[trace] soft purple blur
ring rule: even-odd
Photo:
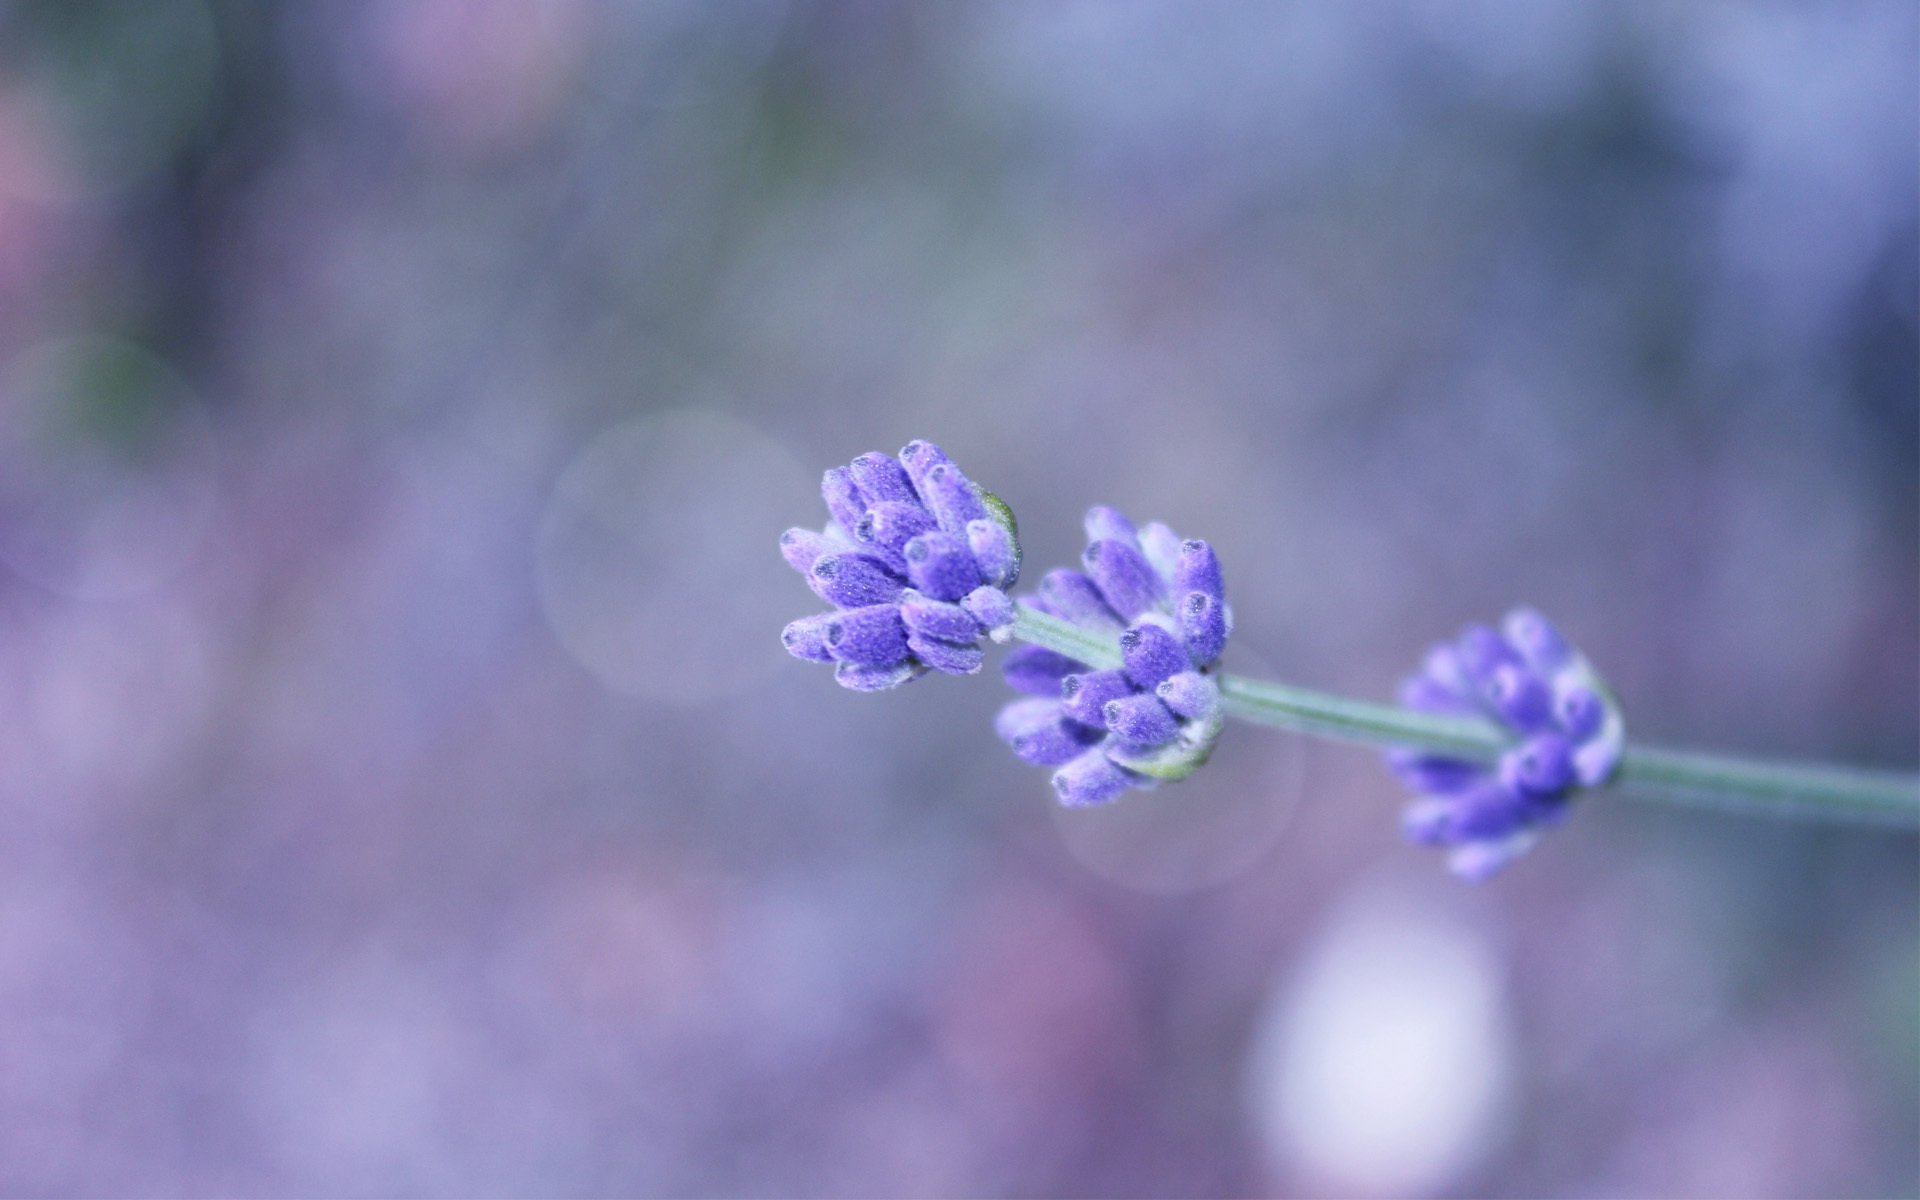
[[[0,7],[0,1190],[8,1194],[841,1195],[1902,1195],[1920,1186],[1920,870],[1913,836],[1783,825],[1596,799],[1493,885],[1466,889],[1397,835],[1400,789],[1375,756],[1236,725],[1193,780],[1075,813],[993,739],[998,682],[934,677],[882,696],[852,695],[781,649],[780,627],[816,604],[776,550],[783,528],[817,522],[822,468],[928,436],[1016,509],[1032,578],[1079,555],[1079,514],[1098,501],[1211,540],[1236,603],[1232,668],[1385,700],[1434,638],[1519,602],[1548,611],[1620,691],[1635,735],[1670,743],[1911,767],[1920,757],[1920,19],[1913,4],[1341,3],[597,4],[454,0],[292,5],[53,1]]]

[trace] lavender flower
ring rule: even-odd
[[[782,555],[835,610],[795,620],[782,631],[782,642],[797,659],[835,664],[837,681],[852,690],[873,691],[895,687],[934,669],[949,674],[973,674],[982,666],[981,636],[1006,641],[1016,613],[1006,591],[1018,579],[1020,552],[1012,513],[1003,502],[968,479],[936,444],[914,440],[894,459],[873,451],[826,472],[821,490],[831,518],[823,530],[789,529],[780,540]]]
[[[1404,706],[1437,715],[1489,718],[1513,734],[1514,744],[1494,763],[1482,763],[1426,751],[1390,750],[1388,763],[1406,785],[1421,795],[1405,812],[1404,831],[1415,842],[1451,847],[1448,866],[1460,877],[1486,879],[1528,851],[1546,828],[1563,818],[1575,789],[1603,784],[1617,766],[1624,744],[1624,727],[1618,705],[1586,660],[1539,613],[1523,608],[1509,613],[1499,632],[1485,626],[1470,626],[1456,640],[1433,647],[1420,672],[1403,683],[1400,698]]]
[[[1028,644],[1011,651],[1002,664],[1007,683],[1027,697],[1007,704],[996,719],[996,730],[1021,759],[1056,769],[1052,782],[1063,805],[1086,806],[1108,803],[1130,787],[1147,788],[1185,777],[1207,761],[1225,721],[1212,673],[1233,624],[1217,559],[1206,541],[1181,539],[1157,522],[1138,530],[1117,510],[1097,506],[1087,514],[1083,571],[1055,569],[1042,580],[1034,608],[1119,640],[1123,665],[1104,671],[1056,652]]]

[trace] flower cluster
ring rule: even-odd
[[[996,730],[1021,759],[1057,769],[1052,781],[1062,803],[1072,806],[1102,805],[1127,789],[1185,777],[1207,760],[1223,725],[1218,687],[1208,673],[1225,646],[1232,624],[1218,560],[1206,541],[1181,539],[1157,522],[1138,530],[1117,510],[1098,506],[1088,513],[1084,571],[1056,569],[1043,579],[1034,608],[1118,640],[1123,665],[1105,671],[1036,645],[1015,648],[1002,663],[1008,685],[1029,697],[1006,704],[996,720]]]
[[[872,451],[824,474],[822,491],[831,519],[822,530],[790,529],[779,540],[783,556],[835,610],[793,621],[782,632],[783,645],[798,659],[836,664],[836,680],[852,690],[873,691],[896,687],[932,669],[951,674],[977,673],[983,662],[982,635],[1003,640],[1016,615],[1006,591],[1019,577],[1020,553],[1013,517],[1006,505],[967,478],[936,444],[914,440],[894,458]]]
[[[1515,742],[1494,764],[1406,750],[1389,752],[1389,763],[1405,784],[1422,795],[1408,809],[1403,823],[1408,837],[1419,843],[1451,847],[1449,865],[1456,875],[1475,880],[1490,876],[1529,850],[1545,828],[1563,817],[1575,788],[1604,784],[1617,765],[1624,743],[1624,726],[1618,705],[1587,661],[1538,612],[1521,608],[1508,614],[1500,631],[1476,625],[1430,651],[1420,672],[1403,683],[1400,700],[1408,708],[1440,715],[1491,718],[1515,736]]]

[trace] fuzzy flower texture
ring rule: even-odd
[[[1028,697],[1006,704],[996,720],[996,730],[1023,761],[1056,768],[1052,782],[1063,805],[1086,806],[1108,803],[1129,788],[1146,788],[1193,773],[1210,754],[1224,725],[1218,688],[1210,674],[1228,639],[1232,622],[1218,560],[1206,541],[1181,539],[1159,522],[1137,529],[1115,509],[1097,506],[1087,514],[1083,572],[1057,568],[1043,579],[1034,608],[1118,640],[1123,665],[1102,671],[1053,651],[1032,645],[1014,648],[1002,663],[1008,684]]]
[[[791,622],[782,633],[783,644],[797,659],[834,664],[837,682],[853,690],[876,691],[895,687],[932,670],[955,675],[976,673],[983,663],[982,636],[1004,640],[1016,614],[1006,590],[1019,578],[1020,552],[1013,517],[1006,505],[967,478],[936,444],[914,440],[894,458],[872,451],[825,473],[821,490],[831,518],[822,530],[790,529],[779,540],[783,556],[834,610]]]
[[[1624,744],[1624,724],[1617,703],[1584,657],[1541,615],[1527,608],[1510,612],[1499,631],[1483,626],[1468,627],[1456,640],[1433,647],[1420,672],[1403,683],[1400,699],[1406,707],[1434,714],[1492,719],[1512,735],[1515,743],[1493,764],[1406,750],[1390,752],[1388,762],[1405,784],[1422,795],[1405,812],[1406,836],[1419,843],[1449,847],[1449,866],[1457,876],[1484,880],[1530,850],[1545,829],[1564,817],[1575,789],[1603,784],[1617,766]]]

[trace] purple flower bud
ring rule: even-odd
[[[1123,672],[1115,670],[1102,670],[1069,675],[1061,680],[1060,693],[1066,715],[1079,722],[1099,728],[1105,728],[1104,708],[1107,702],[1131,694],[1134,689]]]
[[[825,627],[825,642],[835,660],[866,666],[886,667],[900,663],[908,657],[907,633],[897,608],[889,603],[846,609],[831,615]]]
[[[1120,638],[1120,646],[1126,675],[1137,688],[1150,691],[1164,680],[1193,666],[1185,650],[1172,634],[1157,624],[1143,623],[1128,629]]]
[[[1400,687],[1399,700],[1404,707],[1437,715],[1460,716],[1479,716],[1479,711],[1474,704],[1449,686],[1424,674],[1406,679]]]
[[[1011,587],[1017,576],[1019,564],[1015,546],[1006,529],[990,517],[968,521],[965,531],[966,541],[987,584],[997,588]]]
[[[1140,550],[1132,543],[1104,538],[1089,545],[1083,554],[1083,564],[1109,606],[1128,622],[1159,606],[1163,593],[1162,584]]]
[[[855,553],[836,553],[822,556],[813,565],[808,577],[809,586],[823,599],[844,609],[897,602],[904,589],[902,583],[877,560],[867,555]]]
[[[1084,519],[1084,527],[1089,543],[1105,540],[1116,540],[1138,546],[1138,534],[1132,522],[1115,508],[1101,505],[1090,508]]]
[[[1090,807],[1110,802],[1135,783],[1135,779],[1108,759],[1097,745],[1070,761],[1053,775],[1052,781],[1060,803],[1069,807]]]
[[[1016,621],[1017,614],[1014,604],[1004,591],[992,586],[983,586],[973,590],[960,602],[964,611],[974,618],[980,627],[992,633],[1007,629]]]
[[[786,626],[781,635],[782,643],[793,656],[802,660],[823,663],[832,662],[833,658],[826,641],[826,627],[837,614],[824,613],[798,619]]]
[[[964,540],[968,523],[975,520],[988,518],[987,508],[973,484],[952,463],[941,463],[933,466],[918,483],[926,506],[936,519],[941,530],[956,538]]]
[[[1501,780],[1510,790],[1540,793],[1559,793],[1575,782],[1572,748],[1563,736],[1551,732],[1536,736],[1502,756],[1500,767]]]
[[[1224,583],[1220,565],[1213,549],[1205,540],[1189,539],[1181,544],[1180,555],[1176,565],[1174,581],[1176,593],[1201,592],[1219,603],[1224,601]]]
[[[932,516],[918,505],[899,501],[883,501],[870,507],[851,531],[854,540],[880,557],[895,571],[905,573],[906,563],[902,552],[906,543],[914,537],[936,527]]]
[[[1200,721],[1211,717],[1218,708],[1220,698],[1217,685],[1208,677],[1196,671],[1188,670],[1172,675],[1157,686],[1155,693],[1168,708],[1177,715],[1188,720]]]
[[[1389,764],[1404,785],[1414,791],[1429,794],[1446,795],[1459,792],[1484,780],[1487,774],[1485,766],[1477,762],[1406,750],[1393,750],[1387,756]]]
[[[922,482],[933,467],[943,464],[951,465],[952,461],[938,445],[922,440],[916,440],[908,443],[901,451],[898,457],[912,484],[924,503],[928,493]]]
[[[894,459],[878,452],[869,452],[854,458],[848,469],[851,477],[870,506],[890,502],[905,503],[919,508],[920,501],[906,472]]]
[[[1040,599],[1050,612],[1077,625],[1104,631],[1117,630],[1123,624],[1118,616],[1109,608],[1093,580],[1082,573],[1062,568],[1047,572],[1040,585]]]
[[[1224,603],[1203,592],[1193,591],[1184,594],[1178,616],[1184,649],[1195,665],[1204,666],[1211,664],[1220,656],[1231,632],[1231,613]]]
[[[1088,670],[1085,665],[1050,650],[1030,645],[1022,645],[1009,652],[1002,661],[1001,667],[1004,679],[1016,691],[1037,696],[1060,697],[1061,681],[1067,676]]]
[[[996,722],[996,730],[1017,756],[1034,765],[1059,766],[1082,754],[1098,737],[1097,732],[1063,719],[1057,703],[1045,701],[1017,701],[1005,707]]]
[[[1562,819],[1576,788],[1602,784],[1615,769],[1624,744],[1623,722],[1583,657],[1538,613],[1519,608],[1505,618],[1503,635],[1483,626],[1471,626],[1452,642],[1430,651],[1421,674],[1403,684],[1400,701],[1409,708],[1447,716],[1492,719],[1512,739],[1496,762],[1488,763],[1402,750],[1388,752],[1388,763],[1407,785],[1424,796],[1406,814],[1407,835],[1415,840],[1455,845],[1449,864],[1457,875],[1477,879],[1487,877],[1531,848],[1545,827]]]
[[[1524,732],[1540,731],[1553,722],[1552,696],[1550,687],[1532,672],[1518,666],[1503,663],[1495,668],[1487,688],[1487,697],[1500,719],[1511,728]]]
[[[847,468],[831,468],[824,473],[821,493],[829,511],[835,521],[850,534],[859,522],[867,507],[867,503]]]
[[[780,539],[781,553],[788,563],[803,574],[809,572],[817,559],[832,550],[833,546],[827,537],[819,532],[801,528],[793,528],[786,531]]]
[[[883,691],[899,686],[926,673],[926,667],[909,659],[890,666],[876,666],[845,662],[838,663],[835,670],[836,682],[850,690],[865,692]]]
[[[1503,629],[1506,639],[1519,653],[1535,672],[1545,675],[1553,674],[1569,664],[1574,656],[1570,645],[1546,618],[1533,609],[1522,607],[1511,611],[1504,620]]]
[[[909,633],[960,643],[973,642],[980,633],[979,623],[959,604],[931,599],[909,589],[900,601],[900,613]]]
[[[1167,526],[1160,522],[1150,522],[1139,529],[1139,542],[1144,554],[1156,573],[1164,580],[1171,582],[1175,576],[1181,551],[1182,540]]]
[[[1152,695],[1134,694],[1109,701],[1102,708],[1106,728],[1121,742],[1131,747],[1151,748],[1171,741],[1178,733],[1177,722],[1165,705]]]
[[[914,656],[934,669],[949,675],[969,675],[979,672],[984,660],[984,653],[979,647],[970,644],[964,645],[918,635],[909,635],[906,644]]]
[[[920,591],[936,599],[957,601],[982,583],[978,567],[968,550],[959,540],[943,532],[931,531],[917,536],[907,542],[904,551],[907,562],[909,578]]]
[[[1598,693],[1584,685],[1571,682],[1557,690],[1554,705],[1556,719],[1562,731],[1576,742],[1585,740],[1598,732],[1605,718],[1607,708]]]

